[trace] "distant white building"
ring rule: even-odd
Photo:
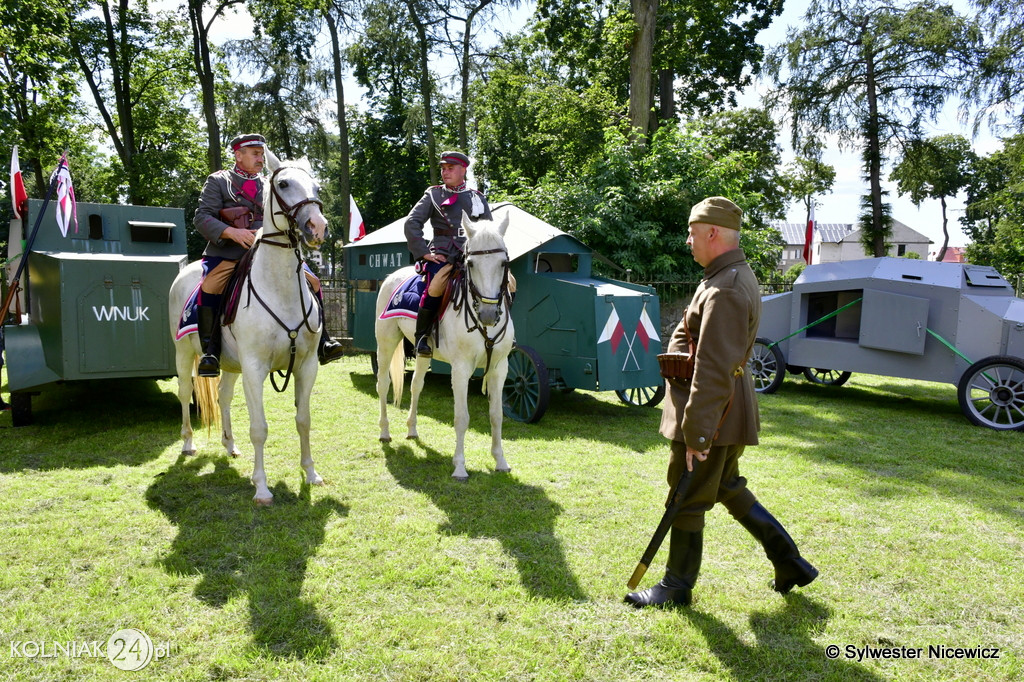
[[[869,258],[860,242],[861,230],[848,223],[816,223],[815,236],[812,246],[811,263],[821,263],[848,261]],[[917,254],[923,261],[929,258],[929,247],[932,243],[929,238],[894,218],[892,236],[889,241],[891,246],[887,255],[903,257],[912,252]],[[794,265],[804,262],[803,253],[806,230],[806,223],[784,223],[780,221],[774,221],[770,224],[781,232],[786,243],[778,268],[780,272],[784,272]]]

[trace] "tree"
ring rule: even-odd
[[[841,146],[861,146],[869,188],[870,221],[863,226],[874,256],[884,255],[886,234],[881,183],[881,171],[886,150],[896,143],[919,137],[922,122],[935,117],[949,94],[958,91],[976,58],[979,32],[976,26],[948,6],[925,0],[906,5],[860,0],[814,0],[808,9],[803,27],[789,30],[787,42],[773,49],[769,64],[777,89],[769,100],[790,116],[794,148],[805,138],[836,134]]]
[[[988,41],[982,60],[971,84],[970,94],[975,102],[982,106],[977,125],[986,113],[991,123],[1008,122],[1018,131],[1024,130],[1024,36],[1024,6],[1013,0],[973,0],[973,5],[978,8]]]
[[[893,169],[890,179],[897,182],[897,188],[900,195],[908,194],[916,207],[927,199],[939,199],[942,211],[943,242],[936,256],[936,261],[942,261],[948,246],[949,237],[946,198],[954,196],[967,185],[968,177],[975,155],[968,140],[959,135],[943,135],[924,140],[913,140],[906,149],[902,158]]]
[[[799,200],[804,207],[806,217],[809,222],[811,208],[815,196],[830,192],[835,181],[836,173],[834,167],[822,162],[823,149],[820,141],[812,139],[807,141],[795,160],[786,166],[780,177],[780,185],[789,197]]]
[[[963,220],[965,230],[974,241],[967,247],[967,256],[970,262],[994,267],[1002,273],[1024,273],[1024,135],[1018,134],[1003,140],[1003,147],[1000,151],[976,161],[968,186],[968,201],[966,214]]]

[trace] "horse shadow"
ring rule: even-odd
[[[324,540],[326,524],[332,515],[347,516],[349,508],[330,497],[311,502],[310,487],[303,483],[298,494],[288,489],[287,485],[279,482],[273,489],[274,507],[260,508],[250,502],[252,483],[230,466],[227,456],[203,456],[187,458],[181,455],[167,471],[157,475],[146,493],[147,505],[164,513],[179,529],[170,552],[159,561],[167,572],[181,576],[203,576],[193,592],[197,600],[221,609],[234,595],[247,594],[253,643],[259,649],[273,656],[324,659],[337,645],[330,624],[321,617],[314,605],[300,598],[308,560]]]
[[[426,457],[417,456],[408,445],[395,446],[384,444],[386,467],[402,487],[425,494],[447,516],[447,522],[438,526],[439,533],[464,535],[470,538],[487,538],[497,540],[505,553],[515,561],[521,584],[531,596],[554,601],[584,601],[588,598],[567,564],[561,542],[554,532],[555,520],[563,509],[539,487],[522,483],[509,473],[473,473],[468,482],[458,483],[451,479],[451,458],[425,447]]]
[[[764,679],[772,677],[767,671],[800,670],[803,679],[839,679],[863,682],[882,682],[883,678],[855,663],[837,658],[831,658],[826,653],[827,646],[818,645],[813,638],[821,633],[832,614],[828,607],[795,592],[785,596],[785,608],[774,613],[756,612],[750,615],[751,628],[757,641],[754,645],[747,644],[728,625],[711,615],[691,608],[679,610],[703,635],[711,652],[728,668],[735,679]]]

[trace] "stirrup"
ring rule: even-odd
[[[324,340],[318,351],[319,365],[325,365],[344,356],[344,346],[333,339],[328,338]]]
[[[416,346],[416,354],[421,357],[432,357],[432,349],[429,342],[428,334],[423,334],[418,340]]]
[[[219,361],[216,355],[206,354],[201,359],[197,368],[197,375],[201,377],[218,377],[220,372]]]

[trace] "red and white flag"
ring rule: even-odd
[[[651,340],[660,341],[660,338],[650,317],[647,312],[645,302],[637,327],[637,334],[646,353],[649,349],[649,344]]]
[[[57,177],[57,183],[56,190],[57,196],[55,209],[56,217],[62,236],[66,237],[70,223],[74,221],[76,234],[78,232],[77,207],[74,190],[66,155],[66,152],[62,157],[56,173]]]
[[[365,224],[353,197],[350,194],[350,214],[349,243],[355,242],[366,236]]]
[[[13,212],[16,219],[20,219],[27,214],[27,195],[20,167],[18,152],[18,147],[15,145],[13,149],[10,171],[10,188]]]
[[[803,257],[807,265],[811,265],[813,252],[812,250],[815,231],[815,226],[814,205],[813,200],[810,207],[809,219],[806,227],[805,240],[803,251]]]
[[[614,305],[612,305],[612,311],[598,340],[597,343],[601,343],[610,340],[613,356],[616,352],[619,344],[625,336],[625,330],[621,322]]]

